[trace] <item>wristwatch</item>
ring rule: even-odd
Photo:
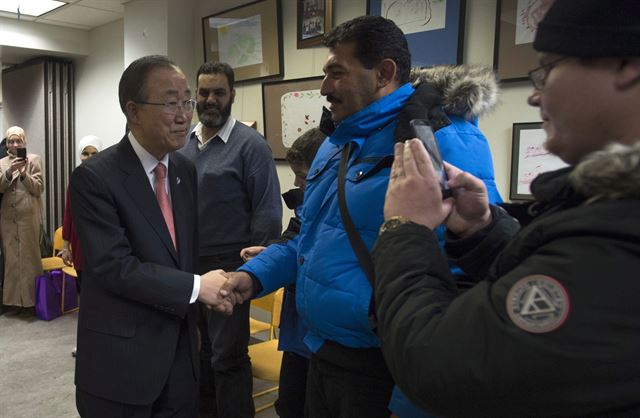
[[[379,231],[379,235],[382,235],[384,232],[391,231],[398,229],[402,224],[414,223],[406,218],[402,216],[393,216],[384,222],[381,226]]]

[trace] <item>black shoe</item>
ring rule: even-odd
[[[35,308],[33,307],[28,307],[26,308],[22,308],[19,314],[20,317],[25,318],[29,318],[35,316]]]
[[[21,308],[16,306],[8,306],[7,310],[5,312],[6,316],[9,317],[13,317],[19,315],[21,311]]]

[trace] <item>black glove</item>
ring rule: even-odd
[[[450,122],[442,109],[442,96],[434,87],[424,81],[417,86],[415,91],[408,101],[404,108],[398,115],[398,124],[395,135],[396,142],[403,142],[408,139],[414,138],[415,135],[409,123],[412,119],[426,119],[434,132],[441,128],[450,124]]]

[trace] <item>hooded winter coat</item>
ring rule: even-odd
[[[394,379],[411,400],[435,415],[457,417],[501,417],[640,416],[640,364],[637,360],[640,343],[640,306],[636,299],[640,291],[640,142],[631,147],[617,145],[591,155],[575,166],[540,175],[531,186],[536,200],[521,211],[523,229],[502,210],[492,207],[493,223],[472,237],[447,240],[447,253],[479,283],[460,296],[433,232],[420,225],[409,223],[381,234],[374,248],[377,312],[383,353]]]

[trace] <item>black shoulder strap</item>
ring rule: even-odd
[[[352,248],[355,253],[360,265],[368,279],[373,290],[375,282],[374,265],[372,257],[369,251],[357,230],[348,211],[346,200],[345,188],[347,163],[351,149],[351,142],[343,148],[339,167],[338,180],[338,202],[342,221]],[[369,309],[369,318],[372,329],[376,329],[375,306],[373,292]]]

